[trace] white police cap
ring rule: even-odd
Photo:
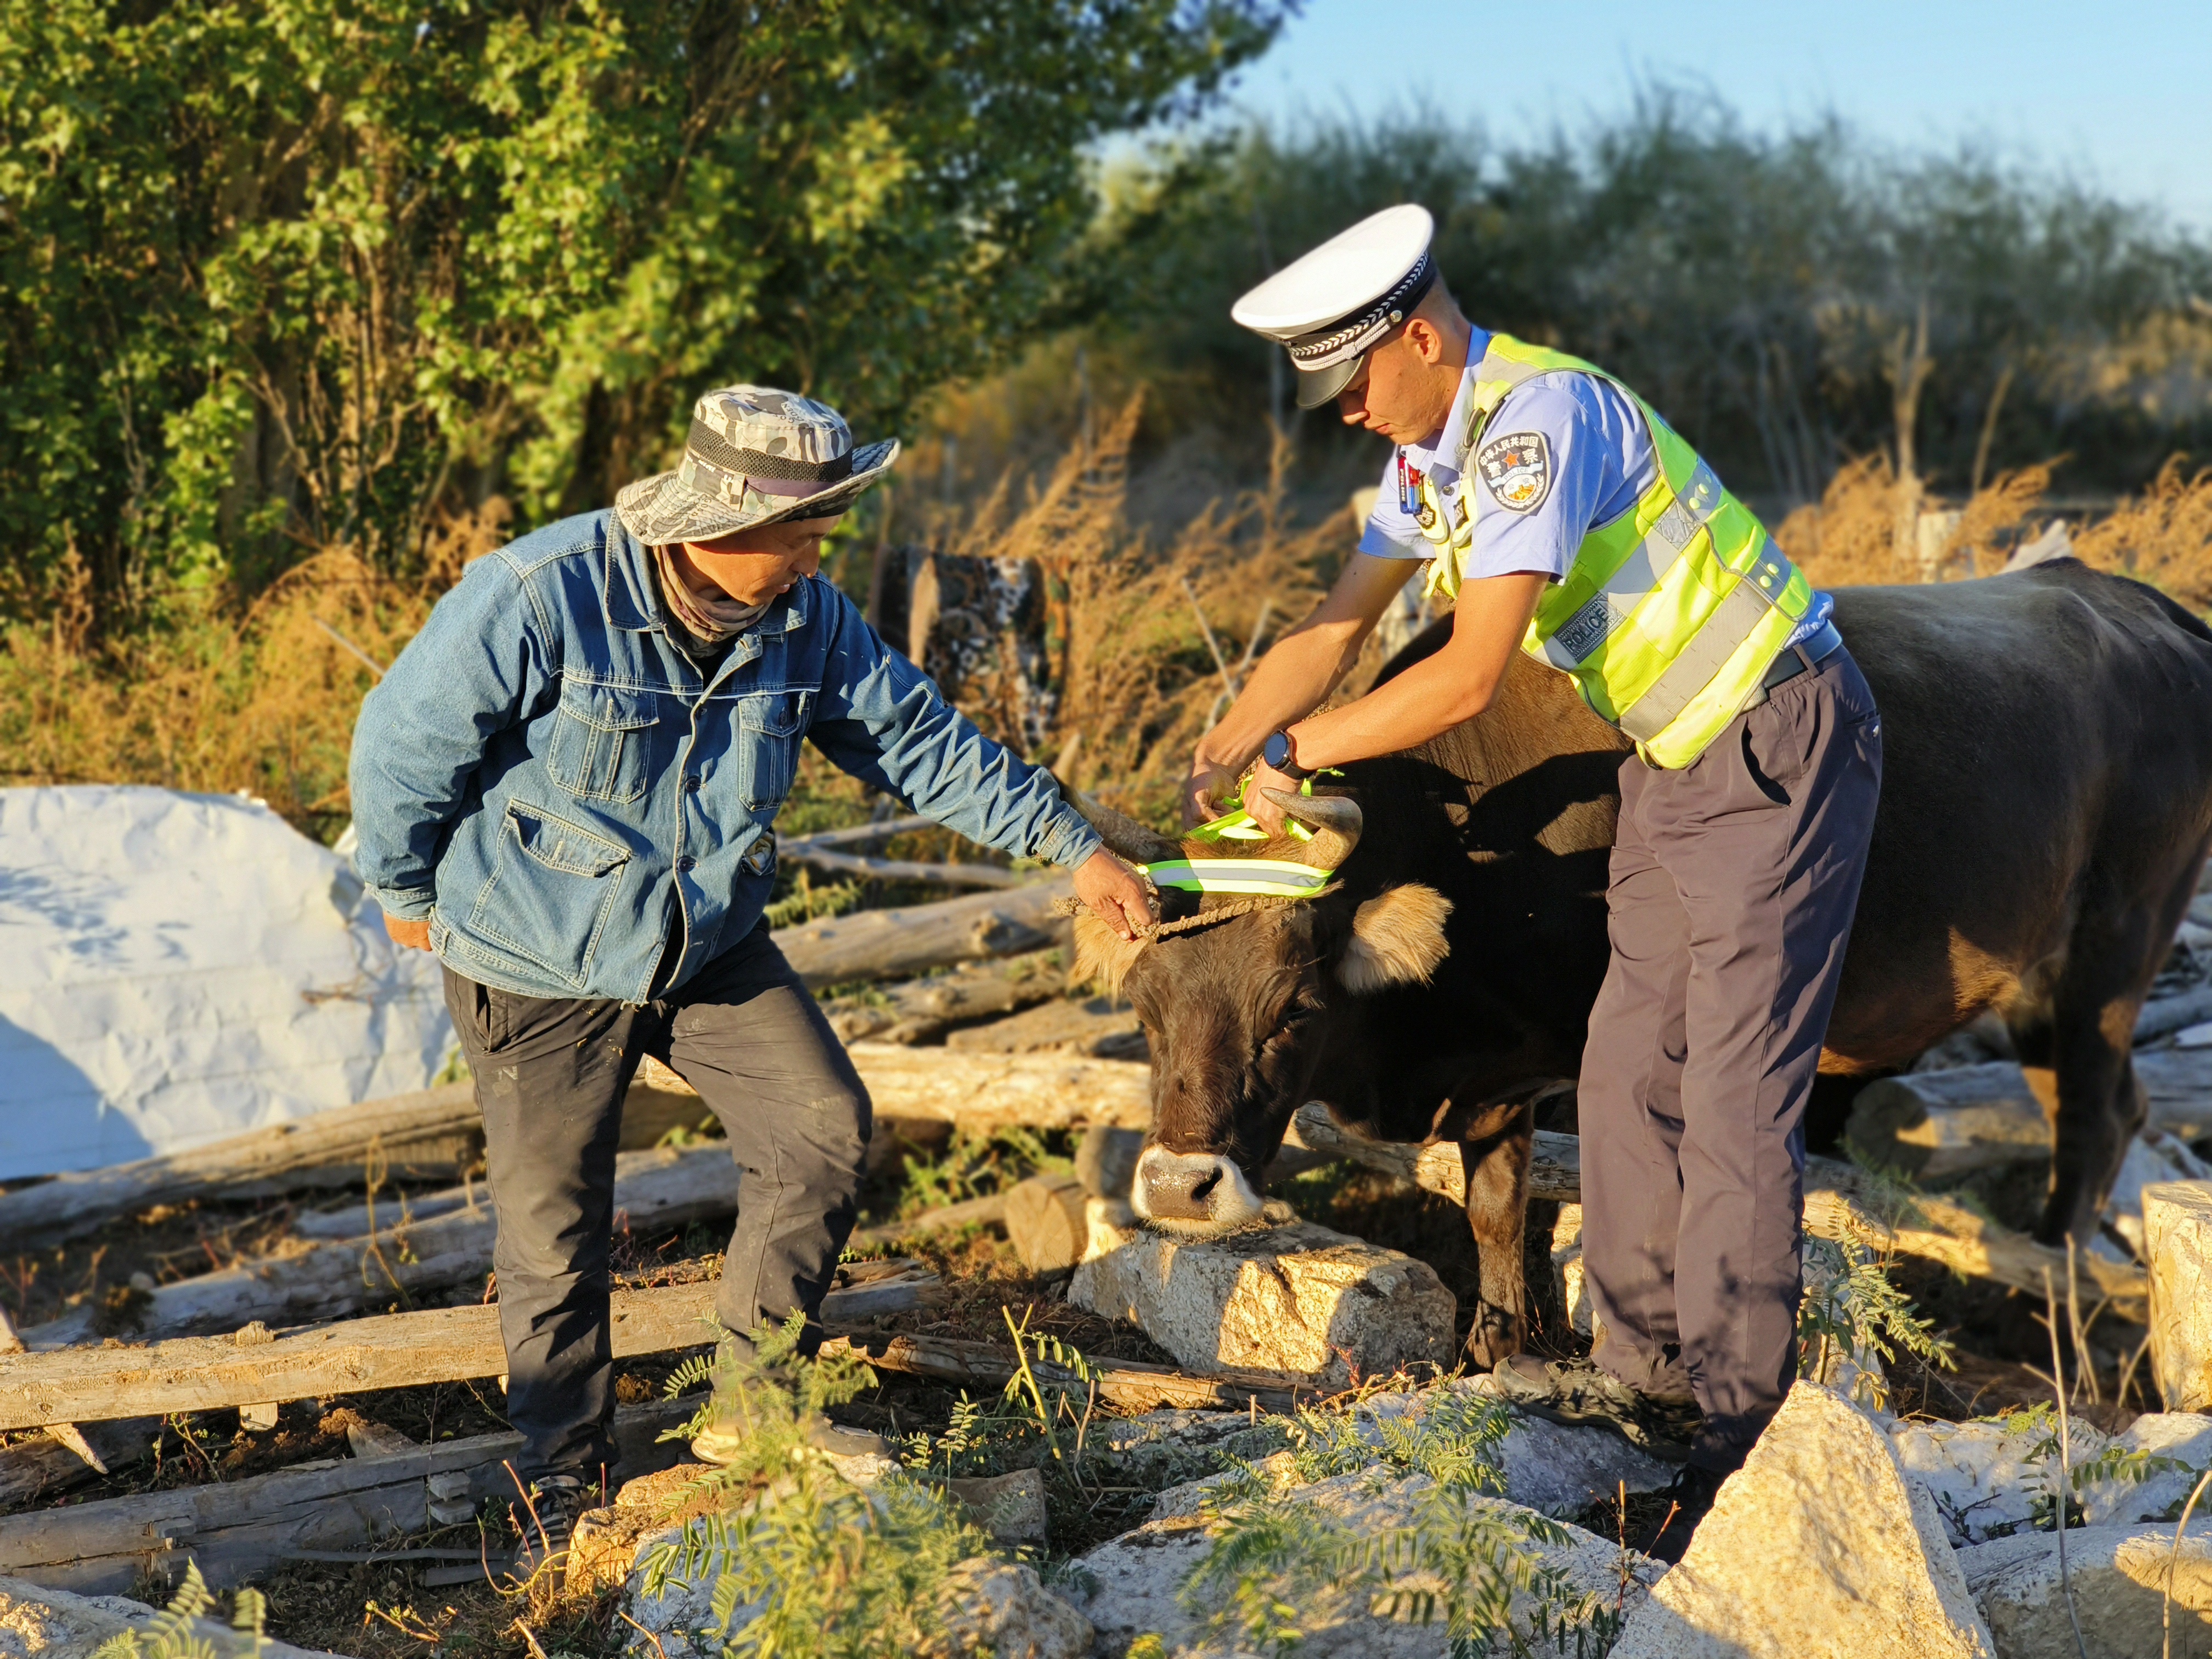
[[[1235,322],[1285,346],[1297,372],[1297,402],[1300,408],[1315,408],[1331,401],[1354,377],[1365,354],[1419,305],[1436,277],[1430,250],[1434,228],[1431,214],[1417,204],[1402,204],[1373,215],[1310,252],[1242,297],[1231,309]]]

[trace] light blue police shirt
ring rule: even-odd
[[[1631,512],[1658,476],[1658,460],[1640,409],[1620,387],[1589,374],[1564,371],[1535,376],[1512,390],[1491,417],[1474,455],[1489,499],[1479,513],[1463,571],[1469,579],[1534,571],[1561,580],[1589,531]],[[1469,361],[1443,428],[1430,441],[1397,447],[1388,464],[1358,550],[1384,558],[1427,559],[1436,551],[1416,523],[1420,477],[1431,478],[1448,514],[1457,514],[1459,477],[1449,434],[1463,430],[1489,334],[1476,328],[1469,343]],[[1830,595],[1817,591],[1805,617],[1787,643],[1795,646],[1827,623],[1833,605]]]

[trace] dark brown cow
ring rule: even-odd
[[[1134,1198],[1156,1225],[1206,1234],[1256,1216],[1256,1185],[1297,1104],[1319,1097],[1346,1124],[1381,1139],[1462,1142],[1483,1298],[1468,1349],[1486,1365],[1518,1348],[1522,1334],[1522,1237],[1533,1093],[1578,1071],[1586,1022],[1607,961],[1604,896],[1624,738],[1583,708],[1565,677],[1519,659],[1491,710],[1419,750],[1350,767],[1335,799],[1294,803],[1321,833],[1311,848],[1273,842],[1256,852],[1336,865],[1339,884],[1319,900],[1294,903],[1170,894],[1169,912],[1222,918],[1127,946],[1086,916],[1077,922],[1081,963],[1129,995],[1152,1037],[1155,1120]],[[2057,1121],[2053,1177],[2039,1238],[2088,1237],[2144,1107],[2129,1056],[2136,1014],[2192,895],[2212,830],[2212,632],[2149,587],[2064,561],[1981,581],[1838,592],[1835,618],[1880,702],[1886,781],[1822,1073],[1849,1078],[1899,1066],[1986,1007],[2002,1014]],[[1140,860],[1177,855],[1174,843],[1101,811],[1116,849]],[[1400,668],[1442,642],[1435,629],[1392,665]]]

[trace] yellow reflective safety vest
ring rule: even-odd
[[[1739,713],[1756,701],[1766,672],[1812,605],[1811,584],[1771,541],[1756,515],[1722,487],[1710,466],[1634,392],[1591,363],[1496,333],[1477,369],[1470,412],[1455,441],[1461,510],[1455,521],[1430,480],[1422,481],[1421,530],[1437,549],[1425,590],[1456,597],[1482,496],[1471,461],[1482,433],[1505,396],[1528,378],[1560,370],[1591,374],[1622,389],[1644,415],[1661,475],[1629,514],[1589,531],[1563,580],[1546,589],[1522,644],[1526,653],[1571,676],[1589,708],[1630,735],[1648,763],[1669,770],[1689,767]]]

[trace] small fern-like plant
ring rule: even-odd
[[[195,1624],[213,1611],[216,1602],[195,1561],[188,1560],[184,1578],[166,1609],[154,1617],[143,1630],[127,1630],[109,1638],[95,1650],[92,1659],[216,1659],[216,1645],[211,1639],[195,1632]],[[249,1639],[251,1653],[258,1656],[265,1642],[266,1601],[259,1591],[241,1588],[234,1597],[232,1627]]]
[[[1177,1591],[1183,1606],[1253,1650],[1283,1655],[1295,1647],[1315,1617],[1372,1616],[1443,1626],[1453,1659],[1496,1653],[1571,1652],[1583,1659],[1605,1653],[1619,1633],[1620,1614],[1595,1593],[1578,1593],[1563,1573],[1544,1563],[1535,1547],[1564,1545],[1570,1535],[1553,1521],[1495,1502],[1505,1487],[1498,1453],[1512,1419],[1500,1402],[1452,1391],[1431,1396],[1416,1413],[1363,1419],[1352,1413],[1301,1407],[1285,1425],[1293,1465],[1303,1481],[1369,1470],[1370,1495],[1410,1476],[1425,1477],[1404,1521],[1378,1526],[1369,1517],[1347,1518],[1277,1489],[1257,1466],[1242,1463],[1210,1496],[1203,1511],[1215,1545]],[[1513,1613],[1516,1596],[1533,1609],[1524,1624]]]
[[[1807,1278],[1812,1284],[1801,1303],[1798,1323],[1802,1374],[1817,1382],[1827,1382],[1838,1353],[1895,1360],[1900,1350],[1934,1367],[1955,1370],[1955,1347],[1936,1335],[1933,1322],[1919,1317],[1915,1304],[1892,1282],[1884,1266],[1862,1245],[1810,1236],[1805,1240]],[[1881,1409],[1889,1403],[1886,1379],[1880,1365],[1866,1365],[1853,1381],[1853,1395]]]

